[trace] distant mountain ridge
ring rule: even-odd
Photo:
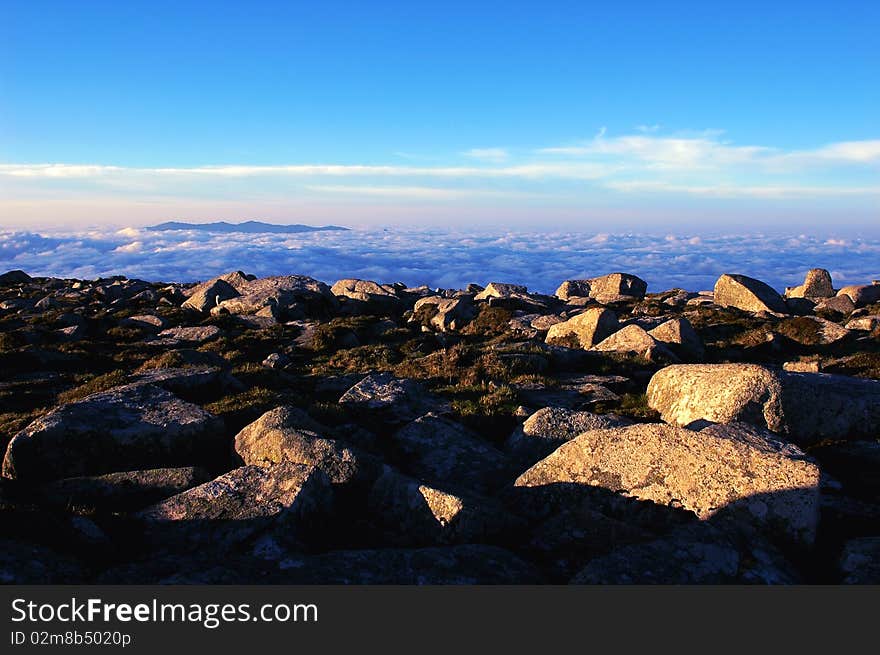
[[[146,227],[147,231],[176,231],[193,230],[220,233],[298,233],[328,231],[348,231],[349,228],[331,225],[327,226],[310,226],[301,224],[283,225],[273,224],[256,221],[248,221],[240,223],[231,223],[223,221],[210,223],[199,223],[177,222],[172,221]]]

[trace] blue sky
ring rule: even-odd
[[[0,224],[17,228],[67,224],[141,224],[174,218],[195,220],[263,218],[287,223],[494,225],[692,229],[718,224],[787,230],[828,227],[870,230],[880,219],[880,2],[616,2],[466,2],[60,2],[4,0],[0,5]]]

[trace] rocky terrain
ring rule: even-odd
[[[817,268],[783,294],[739,273],[721,275],[712,291],[647,293],[646,281],[623,273],[563,282],[553,297],[497,282],[456,291],[343,279],[330,286],[302,275],[257,278],[238,271],[195,285],[116,278],[93,280],[33,278],[18,270],[0,275],[0,446],[5,453],[0,481],[0,580],[7,583],[374,583],[420,584],[627,583],[879,583],[880,562],[880,282],[835,289],[829,274]]]

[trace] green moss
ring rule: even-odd
[[[108,390],[114,387],[124,384],[128,381],[128,376],[126,372],[122,370],[116,370],[106,374],[90,377],[88,381],[81,385],[63,392],[58,395],[58,403],[70,403],[81,399],[92,394]]]

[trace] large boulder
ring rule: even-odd
[[[147,536],[158,544],[188,549],[225,547],[236,544],[271,526],[279,537],[296,542],[310,537],[304,533],[330,514],[332,503],[332,488],[326,475],[314,467],[286,462],[268,466],[242,466],[215,479],[151,506],[138,513],[135,517],[144,524]]]
[[[239,292],[229,283],[218,278],[201,284],[196,287],[188,298],[180,305],[185,309],[190,309],[200,312],[208,312],[222,302],[240,296]]]
[[[853,285],[844,287],[836,294],[839,296],[846,296],[850,298],[856,308],[863,307],[875,303],[880,302],[880,284],[872,284],[868,285]]]
[[[239,289],[240,296],[223,301],[211,310],[211,314],[236,314],[270,316],[277,321],[284,321],[298,319],[313,315],[327,315],[337,308],[338,302],[326,284],[310,277],[297,275],[260,278],[250,281]]]
[[[880,431],[880,381],[825,374],[781,371],[754,364],[671,365],[655,373],[647,387],[647,399],[650,407],[660,412],[664,421],[676,425],[686,426],[698,422],[727,423],[740,421],[767,428],[801,445],[810,445],[826,439],[875,438]]]
[[[658,326],[648,331],[650,336],[669,347],[676,355],[685,360],[702,360],[705,354],[703,341],[686,318],[672,318],[662,323]]]
[[[685,508],[706,521],[722,510],[744,516],[749,521],[797,541],[809,543],[814,540],[818,519],[820,474],[818,467],[796,447],[748,426],[728,426],[722,430],[706,430],[699,432],[661,424],[638,424],[627,427],[593,430],[571,440],[522,474],[515,482],[515,487],[536,487],[560,484],[576,484],[596,486],[661,505]]]
[[[611,303],[643,298],[647,289],[647,283],[636,276],[623,273],[613,273],[589,280],[590,286],[589,297],[601,303]]]
[[[259,419],[243,428],[235,438],[235,449],[246,465],[267,466],[285,461],[314,466],[324,472],[333,484],[338,485],[365,483],[375,478],[378,473],[378,466],[372,458],[338,441],[321,436],[323,429],[300,410],[290,407],[278,407],[263,414]]]
[[[509,529],[516,522],[498,501],[470,494],[457,494],[441,490],[399,473],[386,466],[383,474],[377,479],[369,494],[369,509],[374,521],[391,535],[398,545],[434,545],[456,543],[472,543],[495,537]]]
[[[566,301],[573,297],[582,298],[587,298],[590,296],[591,280],[566,280],[558,287],[554,295],[561,300]]]
[[[423,297],[416,301],[410,322],[421,322],[425,327],[429,327],[439,332],[458,331],[476,317],[477,311],[470,296],[462,296],[455,298],[445,298],[437,295]]]
[[[414,380],[394,377],[391,373],[375,373],[367,376],[351,387],[341,396],[338,402],[345,407],[371,413],[390,422],[404,422],[412,420],[430,411],[439,411],[445,408],[444,403],[438,398],[429,393],[421,384]]]
[[[758,280],[742,275],[723,274],[717,281],[714,288],[714,303],[723,307],[732,307],[754,313],[765,311],[786,314],[788,309],[782,297],[774,290],[766,284]]]
[[[617,331],[594,346],[591,350],[602,352],[633,353],[642,357],[648,361],[678,361],[678,359],[667,346],[657,340],[637,324],[630,324]]]
[[[545,340],[548,345],[561,345],[589,349],[609,336],[618,329],[618,321],[617,316],[612,310],[594,307],[565,321],[549,326]]]
[[[15,435],[8,445],[3,463],[3,476],[25,480],[48,480],[121,471],[212,462],[225,456],[228,446],[224,436],[224,425],[221,419],[157,386],[146,384],[132,384],[89,396],[79,401],[61,406],[36,420]]]
[[[499,450],[463,426],[437,414],[429,413],[408,424],[394,434],[392,439],[401,459],[401,464],[405,471],[434,486],[455,491],[474,491],[478,493],[491,493],[507,481],[510,467],[507,457]]]
[[[345,299],[345,304],[361,312],[394,312],[402,308],[402,301],[394,287],[390,285],[381,285],[373,281],[357,279],[343,279],[336,282],[331,288],[332,295]]]
[[[835,295],[830,274],[827,270],[819,268],[808,270],[803,284],[795,287],[787,288],[785,294],[785,298],[797,298],[818,299],[829,298]]]
[[[89,511],[131,511],[140,509],[208,481],[210,477],[203,469],[196,467],[180,467],[118,472],[97,476],[87,476],[61,479],[50,483],[42,488],[41,495],[49,505],[65,508],[73,507]]]
[[[594,429],[626,426],[630,421],[613,415],[600,415],[585,411],[577,411],[560,407],[545,407],[530,415],[521,426],[515,429],[505,445],[506,450],[518,461],[536,461],[546,456],[561,445],[582,433]]]

